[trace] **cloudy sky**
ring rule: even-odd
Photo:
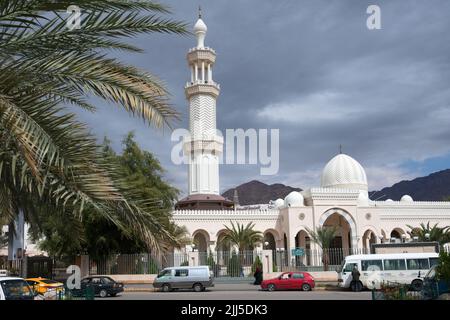
[[[303,188],[320,185],[320,172],[328,160],[338,153],[340,143],[344,152],[358,160],[366,169],[371,191],[405,179],[410,179],[450,167],[450,18],[450,1],[374,0],[369,1],[357,0],[323,1],[313,0],[161,0],[172,8],[172,17],[192,24],[196,22],[198,5],[202,5],[204,22],[209,26],[205,44],[214,48],[218,55],[213,77],[222,88],[217,107],[217,125],[220,130],[231,128],[280,129],[280,167],[277,175],[261,176],[259,165],[221,165],[221,190],[255,179],[268,183],[277,182]],[[155,74],[165,81],[172,95],[172,102],[184,119],[174,127],[188,128],[187,106],[183,88],[190,75],[186,60],[187,49],[196,46],[194,36],[146,35],[129,41],[144,47],[145,54],[125,54],[120,58]],[[99,100],[100,111],[95,114],[81,113],[81,117],[99,137],[106,135],[113,141],[115,149],[119,150],[122,137],[133,129],[141,146],[157,155],[167,171],[166,178],[186,193],[187,166],[173,165],[170,155],[174,142],[170,141],[171,130],[156,131],[114,107]],[[381,7],[381,30],[368,30],[366,8],[373,3]]]

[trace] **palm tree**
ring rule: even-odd
[[[307,227],[306,229],[310,236],[312,241],[317,244],[322,250],[322,261],[324,265],[324,271],[328,271],[329,259],[329,250],[331,246],[332,242],[336,235],[337,229],[336,227],[321,226],[323,227],[317,227],[315,231],[311,230]]]
[[[420,224],[420,229],[409,225],[406,226],[411,229],[408,233],[411,237],[417,236],[420,241],[435,241],[442,245],[450,241],[450,226],[442,227],[438,227],[438,223],[430,227],[430,221],[426,225],[423,223]]]
[[[66,23],[66,10],[73,1],[65,0],[44,1],[38,0],[2,0],[0,7],[0,214],[9,221],[15,217],[19,209],[25,212],[28,220],[32,220],[33,213],[41,207],[64,211],[79,217],[86,206],[92,207],[127,233],[135,235],[156,249],[160,247],[158,239],[173,239],[167,229],[152,214],[158,208],[157,201],[144,201],[135,197],[131,189],[121,178],[121,173],[117,166],[102,158],[94,136],[89,134],[85,125],[79,122],[69,108],[76,106],[93,112],[97,109],[88,100],[88,96],[96,96],[120,107],[149,124],[158,127],[168,126],[179,117],[168,101],[168,93],[161,81],[152,75],[108,56],[107,50],[119,50],[133,52],[142,52],[139,48],[121,41],[121,37],[128,37],[143,33],[165,33],[186,34],[185,24],[158,16],[169,13],[166,7],[151,1],[123,0],[77,0],[76,4],[82,9],[83,16],[81,29],[68,29]]]
[[[244,228],[244,224],[239,224],[237,221],[236,225],[230,220],[231,227],[225,226],[226,229],[222,238],[219,244],[236,245],[238,248],[239,253],[243,253],[245,250],[252,249],[259,243],[263,241],[263,234],[259,231],[254,230],[255,223],[249,222]]]

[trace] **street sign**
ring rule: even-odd
[[[305,248],[294,248],[296,249],[292,249],[291,252],[293,256],[303,256],[305,254],[304,249]]]

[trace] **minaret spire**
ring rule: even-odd
[[[201,19],[202,17],[202,10],[200,5],[199,4],[198,13],[198,18]]]

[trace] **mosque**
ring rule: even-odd
[[[220,92],[220,85],[213,80],[213,67],[216,61],[216,51],[204,45],[207,28],[200,14],[194,28],[197,39],[197,46],[189,50],[187,59],[190,70],[190,81],[186,84],[185,92],[189,105],[189,128],[191,135],[184,145],[184,154],[191,160],[188,166],[188,196],[177,203],[173,215],[174,221],[179,225],[186,227],[197,246],[198,252],[221,251],[217,244],[224,232],[225,226],[230,226],[231,221],[246,225],[249,221],[255,224],[254,228],[264,234],[263,249],[284,250],[290,255],[293,248],[318,249],[317,245],[311,241],[307,230],[313,230],[322,226],[336,226],[337,232],[332,248],[369,248],[372,243],[409,241],[408,226],[419,227],[420,223],[438,224],[442,227],[450,225],[450,202],[422,201],[415,201],[408,195],[404,195],[400,201],[387,200],[383,201],[370,200],[368,194],[368,183],[365,171],[361,164],[350,156],[345,154],[338,154],[325,165],[321,176],[320,187],[315,187],[299,192],[292,192],[283,199],[274,199],[270,205],[262,206],[258,209],[240,208],[231,201],[221,196],[219,192],[219,156],[223,148],[223,139],[216,135],[216,101]],[[188,252],[193,248],[186,247]]]

